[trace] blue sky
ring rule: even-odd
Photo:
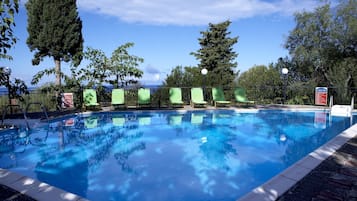
[[[144,58],[144,62],[139,68],[145,72],[140,83],[147,84],[159,84],[173,68],[179,65],[186,66],[195,66],[198,62],[190,53],[199,50],[198,39],[201,31],[206,31],[209,23],[217,23],[229,19],[232,23],[229,29],[232,37],[239,37],[238,42],[233,49],[239,54],[237,58],[238,66],[237,70],[243,72],[255,65],[267,65],[272,62],[276,62],[279,57],[284,57],[289,54],[283,47],[284,42],[295,24],[293,14],[303,10],[309,11],[319,5],[320,0],[191,0],[77,0],[79,15],[83,23],[82,33],[85,41],[83,45],[103,50],[108,57],[119,46],[127,42],[136,43],[129,51],[132,54]],[[15,18],[17,25],[14,32],[18,39],[17,44],[11,49],[10,53],[13,57],[13,61],[0,60],[0,66],[9,66],[12,70],[12,78],[20,78],[29,84],[32,78],[38,71],[54,66],[53,58],[47,58],[37,66],[32,66],[31,62],[33,54],[26,45],[27,33],[27,21],[26,10],[24,6],[25,1],[21,1],[20,13]],[[69,72],[69,64],[62,63],[62,72]],[[40,84],[53,81],[55,77],[45,77]],[[83,61],[81,65],[85,66],[87,62]]]

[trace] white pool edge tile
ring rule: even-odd
[[[38,201],[45,201],[49,200],[54,201],[85,201],[88,200],[80,196],[72,193],[67,192],[63,190],[32,178],[25,176],[0,168],[0,184],[7,186]]]
[[[274,201],[292,187],[299,181],[308,174],[322,162],[334,153],[345,144],[349,140],[356,136],[357,132],[357,124],[355,124],[338,135],[305,157],[298,161],[288,168],[265,183],[258,187],[254,189],[250,192],[241,198],[236,201]]]

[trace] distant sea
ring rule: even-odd
[[[162,85],[143,85],[144,88],[150,88],[152,92],[154,92]],[[5,87],[0,87],[0,96],[5,95],[9,94],[8,93],[7,88]],[[29,92],[32,93],[30,92],[34,91],[40,87],[28,87]],[[114,87],[112,86],[105,86],[107,92],[111,91]],[[128,87],[124,87],[127,89],[133,88],[133,86],[126,86]]]

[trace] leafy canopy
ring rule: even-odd
[[[19,9],[19,0],[0,0],[0,60],[1,58],[8,59],[12,59],[12,57],[8,54],[8,50],[15,44],[17,40],[13,32],[13,29],[16,24],[14,18],[16,13],[18,13]]]
[[[86,68],[82,68],[77,72],[79,73],[77,77],[87,81],[89,86],[100,86],[104,83],[109,83],[117,87],[123,87],[131,84],[135,84],[138,82],[137,79],[142,77],[143,73],[138,67],[144,60],[137,56],[129,54],[128,49],[134,46],[134,43],[127,43],[120,46],[112,53],[111,57],[107,57],[103,51],[101,50],[88,47],[84,53],[84,58],[90,61]]]
[[[281,96],[281,91],[282,81],[279,70],[271,64],[269,67],[262,65],[255,66],[244,72],[240,75],[237,81],[238,86],[244,88],[247,94],[250,98],[258,101],[259,100],[263,102],[268,100],[271,102],[275,98]]]
[[[336,93],[336,102],[346,102],[356,86],[357,78],[357,71],[355,67],[357,64],[357,0],[340,0],[338,5],[332,9],[330,3],[318,8],[311,12],[307,12],[297,13],[295,17],[296,23],[295,28],[291,31],[285,44],[285,46],[289,51],[291,58],[292,70],[296,75],[300,75],[314,81],[317,85],[324,86],[328,86],[333,88],[333,93]]]

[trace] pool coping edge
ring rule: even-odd
[[[279,174],[275,176],[263,184],[255,188],[250,192],[246,194],[236,201],[274,201],[277,199],[287,191],[319,165],[325,160],[336,152],[340,148],[345,144],[351,139],[357,135],[357,124],[354,124],[315,150],[289,167]]]
[[[43,200],[62,201],[87,201],[87,199],[73,193],[68,192],[56,187],[52,186],[48,184],[26,176],[4,169],[0,168],[0,184],[7,186],[21,193],[34,199],[39,201]]]

